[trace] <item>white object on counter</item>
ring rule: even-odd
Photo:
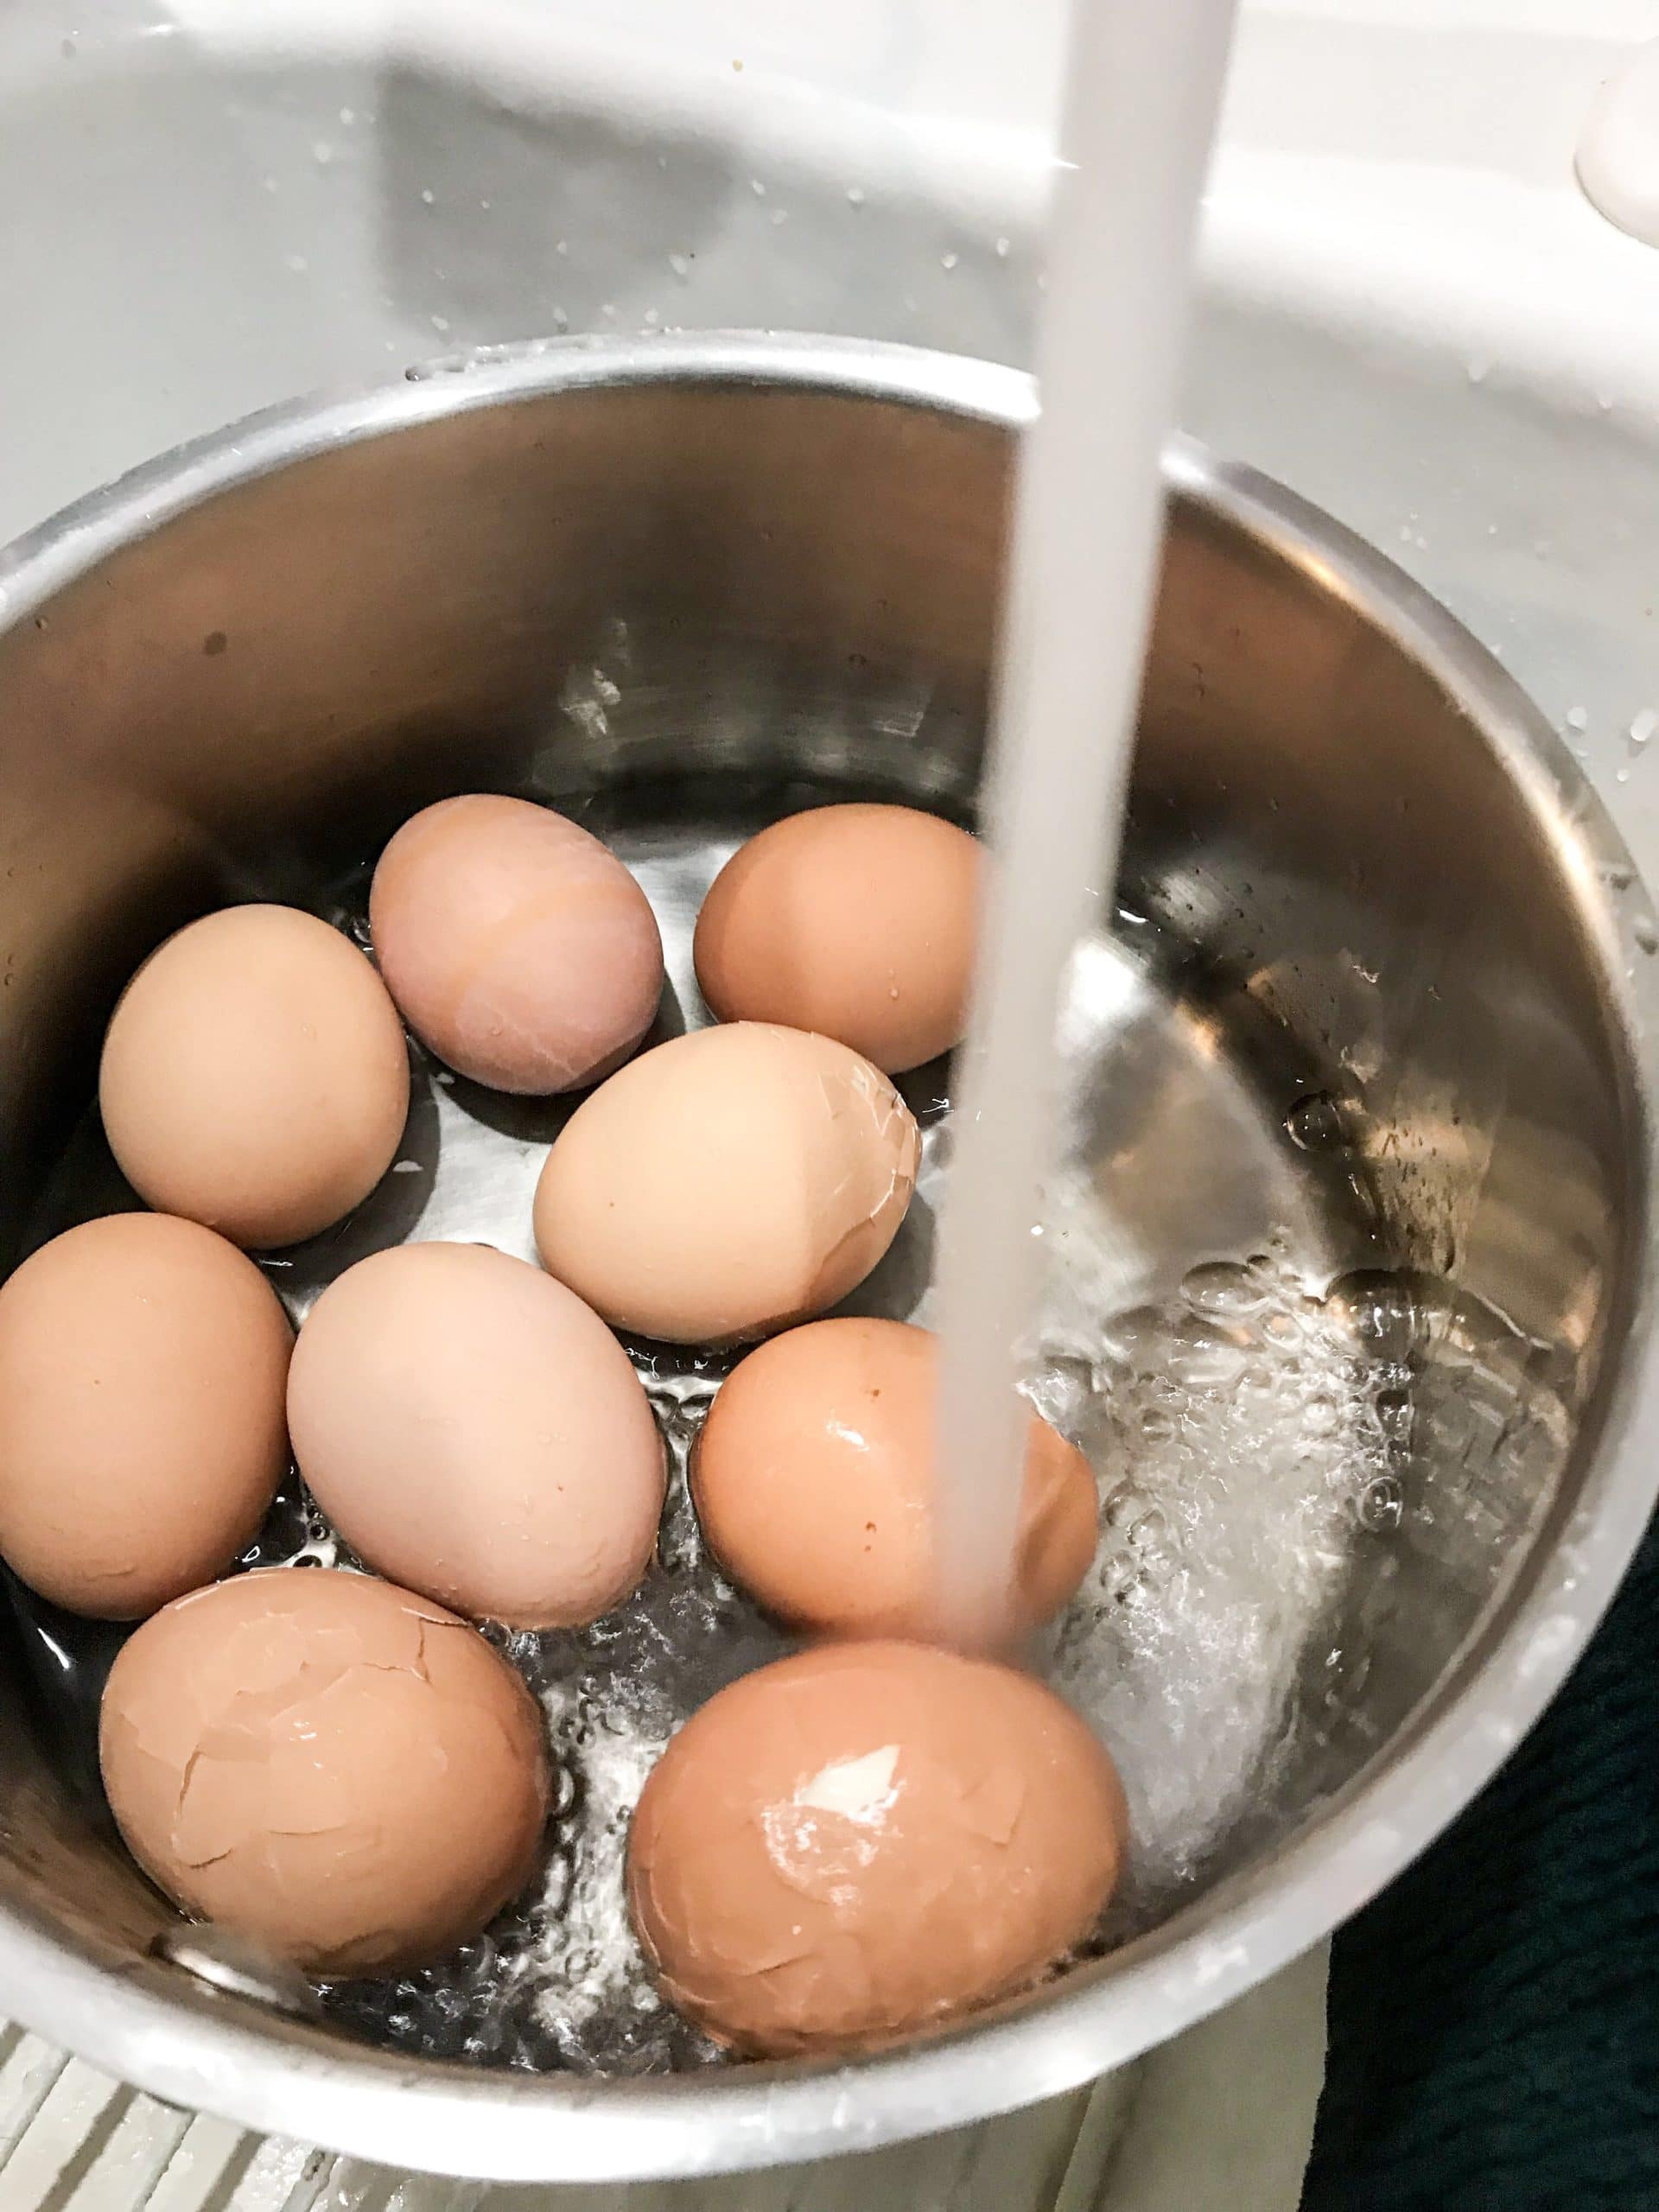
[[[1588,115],[1576,156],[1577,175],[1588,199],[1611,223],[1648,245],[1659,246],[1659,39],[1637,48],[1601,87]]]

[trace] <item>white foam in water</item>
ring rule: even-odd
[[[1118,835],[1161,525],[1160,451],[1174,422],[1196,213],[1213,134],[1233,10],[1230,0],[1076,0],[1036,353],[1041,414],[1022,443],[985,817],[997,856],[976,976],[973,1018],[960,1076],[963,1110],[941,1247],[938,1584],[942,1628],[966,1645],[995,1643],[1006,1624],[1023,1456],[1014,1382],[1039,1271],[1033,1236],[1043,1173],[1053,1156],[1058,1076],[1053,1033],[1065,965],[1116,876]]]
[[[1173,1901],[1233,1826],[1270,1791],[1306,1654],[1350,1571],[1361,1504],[1389,1466],[1389,1443],[1376,1407],[1377,1376],[1342,1313],[1312,1294],[1281,1249],[1195,1268],[1168,1301],[1098,1319],[1096,1356],[1082,1372],[1076,1359],[1039,1363],[1027,1387],[1034,1403],[1087,1451],[1103,1485],[1102,1542],[1090,1576],[1061,1629],[1051,1678],[1088,1716],[1115,1753],[1131,1802],[1133,1909],[1137,1916]],[[1075,1319],[1093,1262],[1076,1207],[1062,1198],[1068,1255],[1046,1301]]]

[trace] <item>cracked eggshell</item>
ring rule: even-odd
[[[27,1584],[55,1603],[97,1618],[136,1619],[222,1572],[256,1534],[288,1462],[283,1400],[294,1335],[280,1301],[252,1262],[222,1237],[193,1222],[156,1214],[127,1213],[96,1219],[65,1232],[30,1255],[0,1289],[0,1553]]]
[[[324,1978],[378,1974],[423,1966],[478,1933],[527,1882],[537,1860],[549,1794],[541,1717],[522,1681],[475,1630],[430,1602],[379,1581],[336,1570],[276,1568],[239,1576],[166,1606],[129,1638],[111,1671],[101,1708],[100,1759],[109,1804],[129,1850],[157,1885],[188,1915],[216,1922]]]
[[[574,1293],[531,1264],[483,1245],[429,1242],[380,1251],[351,1267],[317,1300],[301,1332],[289,1380],[289,1422],[298,1465],[317,1502],[364,1562],[462,1612],[523,1628],[581,1625],[597,1618],[636,1587],[654,1550],[665,1486],[664,1449],[642,1383],[608,1328]]]
[[[308,1238],[340,1219],[368,1196],[391,1163],[406,1123],[410,1084],[407,1046],[397,1012],[370,962],[340,933],[309,912],[257,903],[218,911],[165,940],[128,983],[106,1032],[99,1074],[99,1105],[109,1144],[127,1180],[150,1206],[206,1224],[239,1245],[264,1250]]]
[[[716,877],[699,913],[693,945],[696,976],[705,1000],[719,1017],[779,1022],[836,1038],[890,1073],[914,1068],[955,1046],[964,1031],[974,953],[982,851],[976,840],[959,827],[921,810],[890,804],[840,804],[798,812],[768,826],[739,849]]]
[[[618,1072],[579,1108],[552,1147],[535,1193],[535,1234],[543,1265],[617,1327],[675,1342],[737,1342],[821,1313],[854,1289],[887,1250],[910,1202],[919,1155],[918,1125],[891,1083],[868,1062],[832,1039],[771,1025],[741,1023],[688,1034],[656,1047]]]
[[[374,872],[370,904],[371,931],[385,982],[417,1036],[446,1063],[477,1082],[509,1092],[547,1096],[593,1083],[637,1047],[655,1018],[664,976],[660,934],[646,895],[626,867],[594,836],[545,807],[523,799],[476,793],[444,800],[416,814],[389,842]]]
[[[1111,1760],[1082,1721],[1040,1682],[1007,1668],[912,1643],[862,1643],[823,1646],[762,1668],[717,1694],[678,1732],[646,1782],[629,1836],[628,1896],[634,1927],[662,1990],[681,2011],[721,2040],[755,2056],[818,2051],[881,2043],[998,1999],[1033,1983],[1090,1934],[1116,1885],[1128,1833],[1122,1791]]]
[[[847,1316],[791,1330],[750,1352],[721,1386],[696,1445],[690,1484],[702,1531],[727,1573],[773,1614],[798,1629],[844,1635],[925,1637],[937,1626],[931,1511],[938,1342],[931,1331],[892,1320]],[[1018,1626],[1026,1630],[1050,1618],[1073,1595],[1095,1554],[1097,1500],[1093,1474],[1084,1455],[1033,1413],[1030,1418],[1014,1574]]]

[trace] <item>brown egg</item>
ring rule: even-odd
[[[221,1572],[255,1535],[288,1462],[283,1400],[293,1335],[281,1303],[253,1263],[225,1240],[191,1221],[131,1212],[92,1221],[41,1247],[0,1288],[0,1554],[30,1587],[74,1611],[111,1619],[135,1619]]]
[[[832,1040],[768,1025],[741,1024],[691,1033],[656,1047],[620,1071],[579,1108],[551,1147],[535,1195],[535,1235],[544,1266],[616,1326],[681,1343],[736,1341],[823,1311],[855,1288],[889,1247],[910,1202],[920,1149],[916,1122],[892,1084],[867,1062]]]
[[[237,1577],[171,1604],[136,1631],[116,1660],[102,1701],[99,1748],[105,1792],[124,1842],[144,1871],[187,1914],[216,1922],[321,1976],[337,1977],[401,1971],[427,1964],[474,1935],[526,1885],[537,1862],[549,1795],[540,1715],[521,1680],[476,1631],[430,1602],[370,1578],[322,1569],[276,1568]]]
[[[938,1351],[933,1332],[891,1320],[841,1317],[793,1329],[749,1353],[721,1386],[698,1440],[692,1468],[692,1493],[705,1535],[728,1574],[772,1612],[802,1630],[867,1636],[925,1637],[937,1624],[931,1512]],[[1029,1428],[1015,1575],[1018,1625],[1027,1629],[1051,1618],[1074,1593],[1094,1555],[1097,1497],[1089,1462],[1034,1413]]]
[[[1127,1834],[1123,1796],[1112,1762],[1080,1719],[1039,1681],[1009,1669],[916,1644],[868,1643],[823,1646],[762,1668],[715,1696],[674,1738],[648,1779],[630,1834],[627,1891],[635,1929],[664,1994],[709,2032],[748,2053],[778,2055],[880,2043],[982,2005],[1032,1983],[1089,1935],[1116,1885]]]
[[[278,905],[250,905],[219,911],[168,938],[136,974],[117,1007],[104,1044],[99,1093],[105,1132],[119,1166],[137,1192],[153,1207],[203,1223],[244,1246],[260,1249],[291,1244],[332,1225],[365,1198],[391,1163],[405,1124],[409,1096],[408,1053],[398,1015],[372,965],[344,937],[313,915]]]
[[[368,1565],[464,1612],[524,1628],[585,1624],[607,1611],[636,1586],[654,1550],[664,1489],[664,1450],[642,1383],[609,1330],[575,1294],[529,1263],[480,1245],[426,1242],[378,1253],[350,1268],[320,1297],[302,1330],[289,1384],[289,1417],[296,1457],[313,1494],[348,1542]]]
[[[370,906],[373,942],[388,988],[417,1035],[446,1063],[474,1080],[512,1093],[553,1094],[596,1081],[634,1050],[655,1018],[664,976],[660,937],[649,902],[633,877],[597,838],[545,807],[519,799],[478,793],[442,801],[419,812],[391,839],[375,871]]]
[[[742,846],[716,877],[699,914],[693,946],[696,974],[704,998],[721,1019],[776,1022],[836,1038],[889,1073],[913,1068],[954,1046],[963,1035],[971,976],[982,851],[973,836],[935,816],[903,806],[853,804],[811,809],[772,823]]]

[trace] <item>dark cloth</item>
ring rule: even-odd
[[[1567,1685],[1527,1743],[1454,1827],[1334,1942],[1330,1983],[1328,2069],[1302,2204],[1310,2212],[1659,2212],[1659,1527],[1650,1529],[1614,1608]]]

